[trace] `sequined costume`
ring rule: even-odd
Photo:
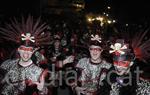
[[[142,79],[140,79],[140,80],[137,84],[137,95],[149,95],[150,93],[150,82],[146,80]]]
[[[47,74],[47,70],[41,70],[43,69],[39,67],[34,64],[34,62],[35,64],[38,60],[30,58],[33,57],[34,57],[33,54],[42,47],[45,46],[49,45],[50,41],[50,34],[47,30],[48,25],[46,23],[42,23],[40,18],[37,19],[37,20],[32,17],[33,16],[28,16],[27,18],[23,17],[22,18],[21,20],[15,18],[10,21],[12,22],[6,23],[6,26],[2,27],[0,27],[0,33],[2,36],[0,39],[4,39],[4,43],[6,41],[10,42],[8,44],[12,43],[17,46],[16,49],[19,55],[19,56],[13,58],[15,58],[14,60],[12,59],[8,60],[1,64],[0,68],[2,69],[2,73],[6,72],[3,74],[4,78],[0,83],[5,86],[3,86],[1,91],[0,92],[3,95],[19,95],[17,94],[25,95],[23,94],[31,95],[34,93],[47,93],[44,89],[45,78]],[[36,90],[37,91],[29,91],[28,93],[28,90],[32,90],[32,88]]]
[[[133,80],[136,80],[136,76],[134,72],[133,72],[136,66],[134,66],[133,65],[132,70],[130,74],[120,75],[118,75],[115,71],[114,67],[111,68],[107,73],[107,78],[104,78],[106,79],[102,81],[103,85],[99,88],[101,88],[100,91],[100,95],[127,95],[128,92],[128,95],[136,95],[136,88],[137,86],[136,81]]]
[[[107,76],[110,81],[106,80],[102,82],[105,84],[101,87],[101,94],[99,95],[150,95],[150,82],[146,81],[145,79],[141,80],[140,75],[141,72],[136,70],[141,66],[139,65],[140,64],[144,64],[144,63],[146,64],[148,59],[150,58],[149,55],[150,52],[149,51],[150,47],[149,42],[150,44],[150,39],[144,40],[145,37],[148,31],[144,31],[146,32],[140,32],[135,35],[136,36],[131,39],[131,38],[128,38],[128,40],[130,39],[131,41],[131,43],[125,43],[125,39],[117,39],[115,44],[114,42],[114,44],[110,46],[110,49],[109,54],[110,52],[113,56],[113,66],[112,71],[113,69],[113,73],[111,76]],[[136,60],[138,60],[142,61],[138,64],[138,61]],[[138,75],[136,74],[139,74],[139,77],[137,77]],[[141,71],[141,68],[140,69]]]
[[[0,68],[5,70],[7,71],[7,75],[6,73],[4,80],[3,78],[3,82],[5,82],[4,86],[1,93],[4,95],[17,95],[25,91],[26,85],[26,81],[29,80],[35,81],[39,81],[39,78],[42,73],[43,70],[39,67],[34,64],[32,64],[26,67],[22,67],[22,66],[18,64],[19,59],[15,60],[8,60],[3,63],[2,64],[0,67]]]
[[[98,90],[99,85],[101,85],[101,82],[106,76],[105,70],[108,70],[111,66],[111,64],[106,62],[107,61],[102,60],[101,63],[97,64],[92,63],[89,58],[82,58],[82,60],[81,58],[76,66],[77,68],[81,69],[81,76],[79,77],[79,81],[84,82],[82,85],[82,87],[84,87],[88,89],[88,91],[95,92]]]
[[[115,74],[112,74],[110,79],[111,85],[107,84],[109,83],[105,81],[107,80],[103,81],[104,85],[102,86],[100,90],[101,90],[100,93],[101,91],[100,95],[128,95],[126,94],[131,95],[149,95],[150,93],[150,82],[146,80],[142,79],[139,80],[139,82],[135,81],[136,80],[135,76],[132,76],[131,85],[130,84],[126,85],[123,86],[122,84],[126,82],[129,82],[128,77],[129,79],[129,75],[122,76],[118,76],[118,75],[114,73]]]

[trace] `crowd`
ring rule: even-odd
[[[110,30],[110,26],[106,31],[104,27],[86,27],[86,24],[81,21],[83,20],[72,21],[61,19],[56,20],[56,19],[44,22],[44,20],[30,16],[26,17],[13,19],[0,27],[0,44],[1,42],[0,55],[1,58],[0,63],[0,95],[128,95],[150,95],[150,83],[148,71],[149,66],[150,52],[150,47],[149,30],[145,30],[137,32],[129,30],[124,32],[118,30],[118,31]],[[112,31],[116,32],[111,35]]]

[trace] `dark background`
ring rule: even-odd
[[[135,23],[140,22],[144,20],[149,21],[150,19],[150,3],[148,1],[144,0],[85,0],[88,2],[86,7],[87,11],[91,11],[96,12],[105,10],[107,7],[105,6],[110,6],[111,8],[111,12],[114,17],[118,19],[118,21],[124,22]]]
[[[107,6],[110,6],[111,8],[110,12],[111,16],[113,16],[118,21],[122,23],[140,23],[144,21],[149,22],[150,20],[150,3],[148,3],[148,0],[147,1],[145,0],[85,0],[85,10],[86,12],[103,13],[101,12],[106,11]],[[46,2],[46,0],[1,0],[0,3],[0,12],[2,16],[3,14],[10,15],[17,15],[31,13],[35,15],[39,15],[41,13],[42,9],[42,8]]]

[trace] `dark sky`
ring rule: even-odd
[[[125,23],[134,23],[139,22],[145,20],[147,21],[150,20],[150,3],[148,3],[148,0],[147,1],[145,0],[85,0],[86,2],[86,11],[100,12],[105,11],[106,7],[107,8],[106,6],[111,6],[111,10],[110,11],[112,16],[119,20],[120,21],[124,22]]]
[[[86,8],[85,6],[87,12],[93,12],[102,13],[106,9],[108,5],[111,6],[111,11],[110,9],[111,16],[115,18],[117,20],[121,22],[128,23],[134,23],[139,22],[144,20],[149,21],[150,21],[150,3],[148,3],[148,0],[147,1],[145,0],[85,0],[86,4]],[[37,13],[39,13],[38,12],[40,8],[40,1],[43,1],[41,0],[1,0],[0,3],[0,12],[3,11],[3,13],[7,14],[24,13],[30,12]]]
[[[0,12],[5,14],[8,15],[6,14],[11,15],[21,14],[30,13],[35,13],[39,10],[40,6],[40,0],[1,0],[0,3]]]

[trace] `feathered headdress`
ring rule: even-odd
[[[148,38],[148,30],[147,30],[143,32],[137,32],[132,38],[128,36],[128,39],[126,40],[130,40],[130,43],[128,43],[129,47],[126,46],[128,45],[122,43],[121,41],[121,43],[119,42],[120,43],[117,42],[113,45],[110,46],[111,50],[108,52],[112,53],[117,56],[122,55],[124,55],[128,51],[128,55],[130,55],[129,53],[132,53],[130,54],[134,55],[134,59],[136,59],[136,58],[141,60],[142,61],[147,62],[147,61],[150,57],[150,39],[149,39],[145,39],[146,35],[147,37]],[[130,51],[129,50],[130,48]]]
[[[131,46],[132,46],[134,53],[136,58],[140,59],[142,61],[146,62],[150,57],[150,39],[145,39],[146,35],[148,38],[147,32],[148,34],[149,29],[145,30],[147,31],[137,33],[135,36],[136,37],[133,37]]]
[[[40,18],[38,18],[38,19],[34,21],[33,17],[32,16],[28,16],[27,20],[26,18],[26,21],[24,17],[22,17],[21,21],[17,20],[16,18],[10,21],[12,22],[8,23],[7,23],[5,27],[1,27],[0,30],[0,34],[2,35],[2,39],[9,41],[11,41],[19,45],[33,46],[37,46],[48,45],[50,40],[50,32],[49,32],[46,30],[48,26],[47,27],[46,23],[42,23]]]

